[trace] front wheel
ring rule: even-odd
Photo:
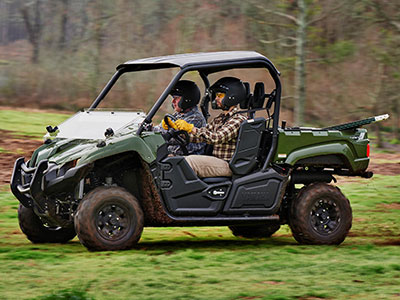
[[[74,238],[76,234],[74,228],[63,228],[59,227],[55,228],[46,227],[40,219],[34,212],[32,208],[28,208],[20,204],[18,210],[18,215],[19,225],[22,231],[32,243],[65,243]]]
[[[314,183],[306,187],[301,191],[296,199],[292,202],[289,224],[295,239],[301,244],[338,245],[344,241],[352,225],[352,211],[349,201],[342,193],[339,188],[325,183]]]
[[[75,229],[81,243],[91,251],[119,250],[130,249],[139,241],[143,230],[144,222],[143,212],[138,202],[134,196],[124,189],[119,187],[98,187],[85,196],[79,205],[75,217]]]

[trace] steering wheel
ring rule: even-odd
[[[179,146],[182,151],[184,155],[188,155],[187,144],[188,144],[190,139],[188,134],[186,131],[182,130],[177,130],[169,126],[168,118],[169,118],[173,121],[177,121],[176,117],[170,114],[166,114],[164,117],[164,122],[167,126],[168,128],[167,133],[163,135],[169,145],[175,145]]]

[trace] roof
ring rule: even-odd
[[[189,66],[200,67],[204,65],[227,63],[231,63],[233,64],[243,62],[259,62],[263,61],[268,63],[279,73],[270,61],[264,56],[254,51],[225,51],[223,52],[211,52],[193,53],[172,55],[139,59],[135,60],[131,60],[119,65],[117,69],[128,67],[135,70],[148,70],[155,69],[179,67],[182,69]]]

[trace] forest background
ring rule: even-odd
[[[0,168],[0,299],[13,299],[235,299],[400,299],[400,235],[400,145],[389,145],[400,142],[400,0],[160,0],[0,0]],[[67,118],[67,114],[37,112],[36,108],[73,112],[90,104],[114,72],[116,65],[131,59],[180,53],[225,50],[255,50],[270,58],[281,72],[283,84],[282,117],[292,124],[327,126],[385,113],[390,113],[391,119],[376,124],[375,133],[367,126],[374,148],[375,141],[391,149],[379,150],[373,148],[369,170],[375,172],[372,179],[338,178],[342,191],[351,200],[354,218],[350,234],[340,247],[298,245],[285,225],[272,238],[263,240],[247,240],[234,237],[226,227],[146,228],[138,247],[128,251],[90,252],[75,239],[67,244],[31,244],[19,228],[17,215],[18,203],[8,187],[14,161],[21,156],[30,157],[33,150],[44,143],[40,139],[47,124],[55,125]],[[172,78],[143,78],[135,89],[139,93],[132,98],[131,86],[123,84],[121,96],[126,105],[147,111],[155,100],[153,92]]]
[[[321,126],[350,121],[383,113],[391,113],[391,120],[376,127],[379,144],[382,128],[389,132],[393,143],[400,141],[400,1],[391,0],[251,0],[247,1],[239,0],[66,0],[0,0],[0,106],[57,109],[75,111],[90,104],[113,73],[117,64],[128,60],[145,57],[192,52],[236,50],[255,50],[270,58],[282,73],[283,89],[283,114],[290,124]],[[134,97],[139,100],[129,105],[147,111],[155,100],[150,90],[160,83],[150,83],[140,88],[141,94]]]

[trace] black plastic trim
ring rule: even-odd
[[[263,223],[269,221],[279,221],[280,219],[279,215],[257,216],[249,216],[245,215],[241,216],[228,216],[224,215],[209,217],[177,217],[172,215],[166,211],[168,217],[175,221],[184,223],[185,226],[225,226],[239,224],[244,223],[248,225],[250,223]],[[180,226],[184,224],[170,224],[167,226]]]
[[[57,177],[53,179],[48,180],[47,173],[44,177],[44,191],[46,195],[50,195],[58,192],[72,189],[76,184],[78,184],[81,179],[87,175],[92,167],[92,164],[85,164],[70,169],[66,171],[66,173],[62,176]]]
[[[24,161],[24,157],[20,157],[15,161],[11,180],[10,185],[11,190],[14,195],[19,201],[21,204],[28,208],[33,206],[32,205],[32,200],[30,194],[28,194],[29,190],[25,192],[26,188],[26,185],[22,186],[22,172],[21,174],[22,165],[25,165]]]
[[[280,174],[270,167],[267,172],[257,172],[234,180],[230,192],[223,210],[223,213],[232,215],[243,214],[266,215],[270,215],[275,213],[278,211],[289,176]]]
[[[40,161],[36,169],[31,182],[30,187],[30,193],[32,198],[37,206],[39,206],[40,209],[43,213],[46,209],[45,208],[44,198],[43,185],[43,173],[48,167],[48,162],[47,160],[43,160],[41,161]]]

